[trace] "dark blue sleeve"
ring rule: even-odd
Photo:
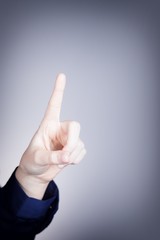
[[[35,235],[39,233],[49,225],[58,209],[59,197],[59,192],[57,187],[54,181],[50,182],[42,200],[38,200],[27,196],[22,189],[19,184],[15,177],[15,170],[14,172],[4,187],[0,189],[0,232],[5,234],[5,240],[7,235],[12,236],[12,240],[14,235],[15,239],[21,238],[24,239],[25,236],[27,240],[34,239]]]

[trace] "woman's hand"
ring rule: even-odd
[[[33,137],[28,147],[24,153],[21,159],[19,166],[16,171],[16,177],[17,179],[28,196],[33,197],[38,199],[42,199],[49,182],[66,166],[72,164],[76,164],[80,162],[83,158],[86,153],[84,145],[79,136],[80,132],[80,124],[74,121],[70,121],[60,122],[60,115],[63,96],[64,91],[66,82],[66,78],[64,74],[59,74],[56,80],[55,86],[47,108],[46,112],[42,121],[39,128]]]

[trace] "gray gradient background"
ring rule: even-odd
[[[42,118],[50,96],[56,76],[59,72],[64,72],[67,77],[67,85],[64,97],[61,120],[78,120],[81,124],[81,136],[86,145],[87,155],[79,165],[66,168],[56,179],[60,192],[60,207],[53,221],[48,228],[36,237],[37,240],[61,240],[104,239],[111,240],[138,239],[156,240],[160,239],[160,230],[159,145],[159,30],[160,23],[159,6],[155,1],[141,1],[133,2],[112,1],[112,5],[105,1],[4,1],[0,0],[0,104],[1,118],[0,131],[1,135],[0,142],[1,157],[0,180],[3,186],[17,165],[32,136],[36,130]]]

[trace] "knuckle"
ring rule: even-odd
[[[73,126],[79,129],[79,131],[81,127],[79,122],[77,121],[73,121],[71,122],[72,126]]]
[[[77,144],[77,146],[84,147],[85,145],[83,141],[79,138]]]
[[[83,152],[84,155],[88,154],[87,153],[86,149],[84,149]]]
[[[83,148],[86,146],[84,144],[81,140],[80,145],[80,147]]]

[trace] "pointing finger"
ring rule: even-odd
[[[59,121],[60,116],[61,108],[63,97],[65,87],[66,83],[66,76],[62,73],[57,76],[57,77],[54,89],[49,102],[48,105],[44,118],[44,120],[46,120],[51,121],[49,120]]]

